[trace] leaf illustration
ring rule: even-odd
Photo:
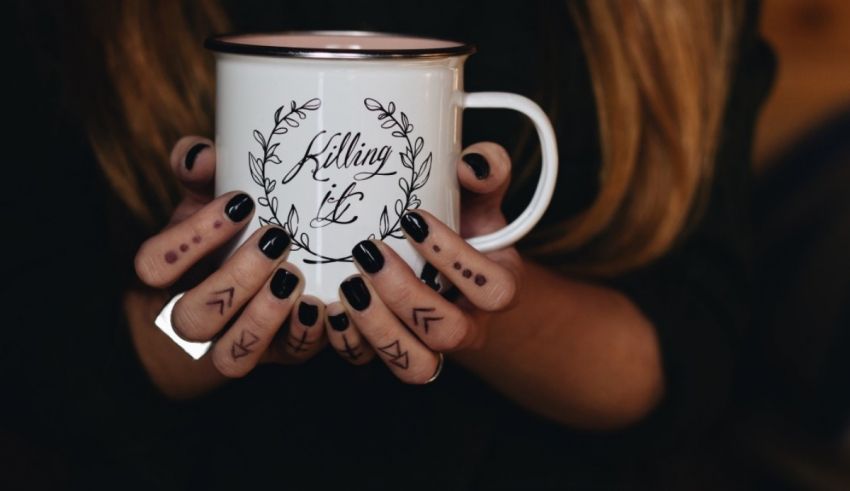
[[[380,103],[376,100],[371,98],[366,98],[365,100],[364,98],[364,103],[367,109],[371,111],[378,111],[383,109],[383,108]]]
[[[380,126],[384,129],[388,129],[396,125],[396,122],[392,119],[387,118]]]
[[[302,249],[300,245],[297,242],[293,241],[292,242],[290,246],[290,251],[297,251]]]
[[[401,178],[399,181],[399,186],[401,189],[405,194],[405,195],[408,194],[409,190],[410,190],[410,186],[406,178]]]
[[[254,130],[253,135],[256,141],[265,149],[267,146],[266,141],[262,134],[257,130]]]
[[[424,160],[417,171],[415,181],[413,187],[414,190],[422,188],[426,184],[429,179],[431,168],[432,156],[433,155],[429,153],[428,157]]]
[[[386,113],[382,113],[378,115],[378,120],[382,120],[388,117],[389,115]]]
[[[268,148],[267,153],[269,155],[270,155],[274,154],[279,145],[279,143],[274,143]]]
[[[263,217],[258,217],[258,218],[260,225],[261,226],[265,226],[270,224],[271,222],[267,219]]]
[[[394,204],[394,209],[395,213],[397,216],[401,216],[403,214],[404,210],[404,205],[401,199],[397,199]]]
[[[412,132],[414,128],[413,124],[408,124],[405,128],[405,132],[408,134]]]
[[[269,202],[267,198],[265,197],[259,197],[257,200],[258,204],[259,204],[262,206],[268,206],[269,204]]]
[[[288,129],[284,126],[282,126],[276,129],[275,129],[273,133],[276,135],[280,135],[284,134],[288,132]]]
[[[253,156],[253,154],[249,152],[249,168],[252,179],[255,183],[262,186],[263,185],[263,181],[262,177],[263,173],[262,163],[260,160]]]
[[[409,124],[409,120],[407,115],[403,112],[400,113],[401,120],[401,124],[403,127],[407,127]]]
[[[300,124],[297,119],[294,118],[290,116],[284,118],[284,122],[291,127],[295,128],[299,126]]]
[[[391,101],[387,107],[387,113],[392,114],[395,112],[396,108],[395,103]]]
[[[382,237],[386,236],[389,232],[389,225],[388,210],[386,205],[385,205],[381,214],[379,221],[379,231]]]
[[[417,195],[413,194],[410,199],[410,203],[408,209],[413,208],[418,208],[421,204],[421,202]]]
[[[321,104],[321,100],[318,98],[313,98],[304,103],[305,104],[301,107],[304,109],[311,110],[311,111],[320,108]]]
[[[265,189],[266,193],[270,193],[275,189],[276,185],[276,181],[274,181],[268,178],[266,178],[266,182]]]
[[[266,162],[271,162],[274,164],[279,164],[281,163],[281,159],[276,155],[272,154],[266,159],[268,161]]]
[[[396,228],[388,235],[391,237],[398,239],[404,239],[404,237],[400,230],[401,229]]]
[[[304,248],[308,249],[310,248],[309,241],[309,237],[306,232],[302,232],[300,236],[300,241]]]
[[[407,151],[403,152],[400,152],[400,156],[402,164],[405,167],[410,169],[414,168],[410,157],[408,156]]]
[[[397,137],[404,137],[405,135],[402,131],[396,130],[392,132],[392,136]]]
[[[298,228],[299,218],[297,210],[293,204],[292,204],[288,213],[286,222],[289,229],[290,233],[294,233]]]
[[[376,239],[376,235],[373,233],[371,233],[367,238],[371,240],[372,239]]]
[[[414,145],[414,157],[418,155],[422,149],[424,145],[424,141],[422,136],[416,138]]]
[[[293,112],[296,110],[297,106],[295,100],[291,100],[290,105],[290,111]]]
[[[280,106],[275,112],[274,117],[274,121],[276,126],[280,123],[281,119],[281,113],[284,107],[285,106]]]
[[[271,209],[272,213],[276,215],[277,213],[278,205],[278,201],[277,197],[273,197],[271,201]]]

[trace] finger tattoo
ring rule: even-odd
[[[254,351],[250,348],[259,341],[259,337],[247,330],[243,330],[240,335],[240,338],[236,341],[234,341],[231,347],[231,354],[233,359],[235,360],[248,355]]]
[[[362,351],[358,351],[361,347],[360,343],[355,346],[350,345],[345,334],[343,334],[343,338],[344,348],[343,352],[352,360],[356,360],[362,355]]]
[[[388,361],[399,368],[408,369],[409,365],[409,360],[408,351],[402,351],[399,339],[387,345],[378,348],[380,352],[389,358]]]
[[[234,292],[235,290],[233,286],[225,289],[214,292],[213,299],[205,303],[206,305],[217,306],[219,310],[220,315],[224,315],[225,307],[230,308],[233,303]]]
[[[432,314],[436,309],[433,307],[415,307],[412,311],[412,316],[414,321],[414,325],[418,326],[421,325],[424,329],[426,334],[429,332],[430,324],[443,319],[443,316],[436,316]]]

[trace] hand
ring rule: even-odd
[[[197,137],[186,137],[177,142],[170,161],[186,192],[185,198],[176,209],[168,226],[143,244],[137,254],[135,264],[138,276],[146,285],[159,289],[188,290],[175,306],[172,315],[173,326],[178,335],[189,341],[207,341],[218,337],[208,356],[219,373],[229,377],[242,377],[261,362],[295,363],[304,361],[319,351],[325,342],[324,329],[315,327],[324,316],[324,304],[315,297],[301,295],[304,283],[302,273],[286,260],[291,240],[282,228],[271,226],[263,227],[254,233],[217,270],[209,265],[210,257],[239,233],[250,222],[254,209],[253,200],[245,193],[232,192],[213,199],[212,185],[215,168],[215,151],[211,141]],[[296,313],[288,322],[288,329],[281,329],[294,308]]]
[[[364,363],[376,353],[403,382],[418,384],[430,382],[440,367],[441,353],[480,347],[484,344],[489,313],[509,308],[517,290],[522,268],[521,258],[513,247],[483,254],[471,247],[463,238],[484,234],[503,227],[506,223],[500,207],[510,177],[510,159],[502,147],[492,143],[477,143],[464,151],[464,162],[458,164],[458,177],[464,190],[462,201],[461,234],[457,234],[429,213],[419,210],[408,212],[401,220],[407,241],[463,295],[455,304],[423,282],[387,243],[375,240],[360,242],[352,252],[362,274],[349,277],[340,286],[341,303],[328,305],[326,322],[330,342],[343,357],[357,364]]]

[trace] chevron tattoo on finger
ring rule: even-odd
[[[233,286],[225,289],[213,292],[213,299],[207,302],[206,305],[217,306],[220,315],[224,315],[225,307],[230,308],[233,303],[233,299],[235,290]]]
[[[429,332],[430,324],[443,319],[443,316],[436,316],[432,314],[436,309],[433,307],[417,307],[412,309],[412,315],[415,326],[422,326],[426,334]]]

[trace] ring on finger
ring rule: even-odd
[[[443,353],[438,353],[438,361],[436,369],[434,374],[423,384],[429,384],[434,382],[440,375],[442,371],[444,363],[444,357]]]

